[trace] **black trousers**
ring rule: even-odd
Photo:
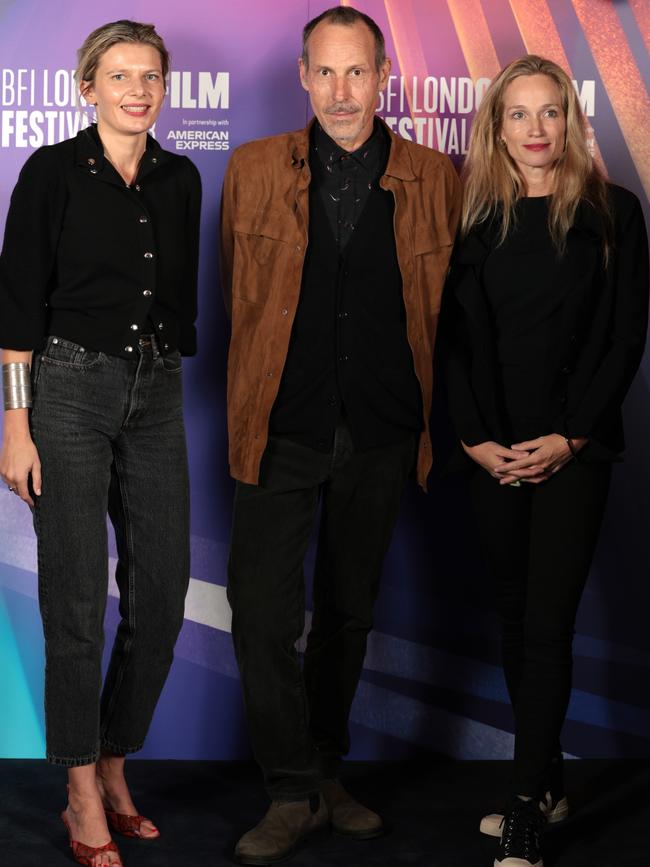
[[[540,485],[502,486],[483,469],[474,471],[470,484],[483,549],[495,582],[496,598],[501,622],[503,663],[507,686],[515,715],[515,757],[514,792],[536,798],[553,787],[552,761],[560,751],[560,736],[570,697],[572,672],[572,644],[576,614],[591,563],[603,516],[610,481],[611,465],[606,463],[579,463],[572,461]]]
[[[332,453],[324,454],[282,438],[271,438],[264,456],[259,486],[237,483],[229,571],[228,596],[233,613],[232,632],[254,754],[263,771],[267,790],[274,800],[288,801],[306,798],[317,792],[321,779],[336,776],[341,759],[349,750],[348,717],[362,668],[368,634],[373,624],[373,606],[377,595],[382,562],[392,534],[405,484],[415,462],[416,435],[396,445],[355,453],[347,427],[342,423],[337,429]],[[320,501],[321,514],[313,590],[313,616],[302,667],[295,646],[304,629],[304,586],[303,563]]]

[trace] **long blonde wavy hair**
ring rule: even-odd
[[[556,83],[561,93],[561,102],[566,121],[565,147],[554,168],[554,186],[549,207],[549,231],[559,253],[565,249],[567,234],[573,223],[580,199],[588,201],[602,217],[606,228],[604,253],[607,258],[610,219],[605,177],[595,162],[587,144],[586,123],[576,91],[567,74],[554,62],[535,55],[525,55],[506,66],[491,83],[484,96],[473,122],[468,153],[461,175],[464,183],[464,197],[460,231],[464,235],[474,226],[502,211],[500,242],[504,240],[515,218],[514,207],[517,200],[526,195],[525,179],[514,161],[500,142],[504,111],[504,94],[509,84],[519,76],[546,75]]]

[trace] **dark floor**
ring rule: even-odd
[[[409,764],[350,763],[343,780],[358,797],[382,813],[390,828],[383,838],[365,842],[350,841],[324,831],[310,840],[290,863],[296,867],[317,867],[369,865],[423,867],[493,867],[495,841],[477,833],[481,814],[496,807],[507,786],[508,764],[501,762],[440,762]],[[118,839],[126,867],[221,867],[228,864],[236,838],[259,820],[267,804],[256,769],[249,765],[209,762],[150,762],[133,760],[129,764],[129,777],[138,807],[155,820],[163,835],[154,842]],[[545,866],[555,867],[650,867],[650,762],[579,761],[567,763],[567,789],[574,813],[568,821],[547,834]],[[0,866],[5,867],[64,867],[73,863],[58,814],[64,806],[65,772],[39,761],[0,761]]]

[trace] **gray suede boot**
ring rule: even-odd
[[[328,814],[323,798],[290,802],[273,801],[268,811],[259,824],[242,836],[235,848],[234,857],[239,864],[250,865],[267,865],[290,858],[295,852],[301,842],[312,832],[328,826]]]
[[[339,781],[335,779],[331,779],[321,782],[321,793],[326,805],[332,829],[339,834],[359,839],[370,839],[381,835],[384,831],[383,821],[380,816],[357,801],[347,792]]]

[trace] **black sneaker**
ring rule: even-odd
[[[543,861],[541,851],[541,839],[546,823],[546,817],[539,804],[534,800],[523,800],[516,796],[511,802],[504,816],[501,839],[494,867],[543,867]]]

